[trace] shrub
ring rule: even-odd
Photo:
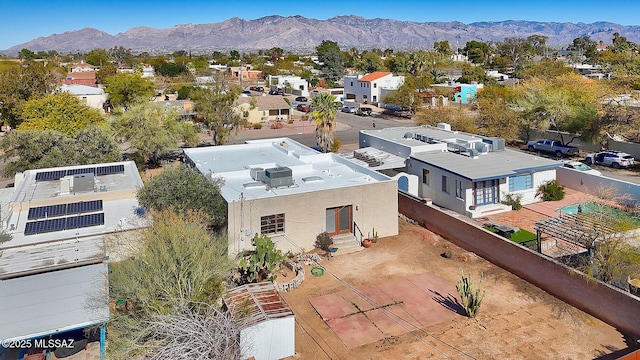
[[[331,245],[333,245],[333,239],[326,231],[317,235],[314,245],[317,248],[328,252]]]
[[[334,137],[333,142],[330,147],[330,151],[335,153],[336,152],[339,150],[342,144],[340,139],[336,137]]]
[[[474,318],[478,313],[486,291],[481,290],[482,278],[482,274],[478,284],[474,290],[474,286],[470,276],[464,274],[463,270],[461,270],[461,280],[457,283],[456,288],[461,297],[462,305],[468,317]]]
[[[272,122],[270,128],[273,129],[279,129],[283,128],[283,124],[282,123],[278,121],[279,122]]]
[[[454,254],[452,253],[454,252],[448,249],[444,251],[441,255],[443,257],[448,259],[452,258]]]
[[[512,209],[517,211],[518,210],[522,209],[521,200],[523,195],[519,194],[506,194],[504,200],[500,202],[505,205],[509,205],[513,208]]]
[[[260,129],[262,128],[262,124],[260,123],[256,123],[254,124],[253,125],[253,129]]]
[[[565,194],[564,187],[557,182],[557,180],[552,180],[548,182],[539,186],[536,196],[541,196],[543,201],[558,201],[563,199]]]

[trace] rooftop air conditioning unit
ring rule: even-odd
[[[451,131],[451,125],[447,123],[438,123],[436,128],[447,131]]]
[[[294,184],[292,174],[291,168],[285,167],[277,167],[265,170],[264,182],[271,187],[279,187],[290,186]]]

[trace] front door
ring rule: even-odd
[[[474,182],[475,200],[475,205],[478,206],[496,203],[496,180],[491,180],[487,181]]]
[[[352,205],[345,206],[326,209],[326,230],[329,235],[335,235],[347,233],[352,233]]]

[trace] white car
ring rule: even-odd
[[[600,176],[602,175],[600,171],[593,169],[587,165],[581,162],[577,161],[563,161],[564,167],[584,172],[586,173],[595,175]]]

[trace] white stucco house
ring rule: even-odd
[[[309,97],[309,86],[308,81],[298,76],[288,75],[267,75],[267,86],[271,89],[275,88],[284,90],[298,96],[302,96]]]
[[[221,193],[228,205],[228,249],[230,257],[253,248],[251,240],[255,234],[267,234],[280,250],[297,253],[312,250],[317,235],[325,231],[337,239],[359,246],[361,237],[370,234],[374,228],[380,237],[391,236],[398,234],[398,220],[397,182],[385,175],[331,153],[321,153],[288,138],[275,138],[249,141],[245,144],[192,148],[184,150],[185,162],[199,170],[203,175],[211,179],[218,178],[222,180]]]
[[[73,95],[77,98],[85,102],[89,106],[104,112],[103,106],[106,100],[107,100],[107,96],[103,89],[95,87],[77,84],[63,84],[57,89],[63,92],[67,92]]]
[[[344,76],[344,85],[345,101],[354,101],[360,103],[381,103],[385,94],[390,91],[397,90],[404,82],[404,76],[395,76],[390,72],[374,72],[366,75]]]
[[[377,151],[382,164],[387,161],[398,170],[416,176],[420,179],[416,195],[430,200],[435,204],[473,218],[511,210],[511,206],[501,204],[508,194],[520,197],[523,205],[541,200],[535,195],[539,186],[556,178],[556,168],[561,167],[561,162],[505,148],[503,139],[476,135],[451,130],[450,125],[441,123],[436,127],[427,126],[386,128],[378,130],[361,130],[359,136],[360,151]],[[406,181],[399,181],[400,190],[411,192]],[[398,161],[393,159],[406,158],[405,167]]]

